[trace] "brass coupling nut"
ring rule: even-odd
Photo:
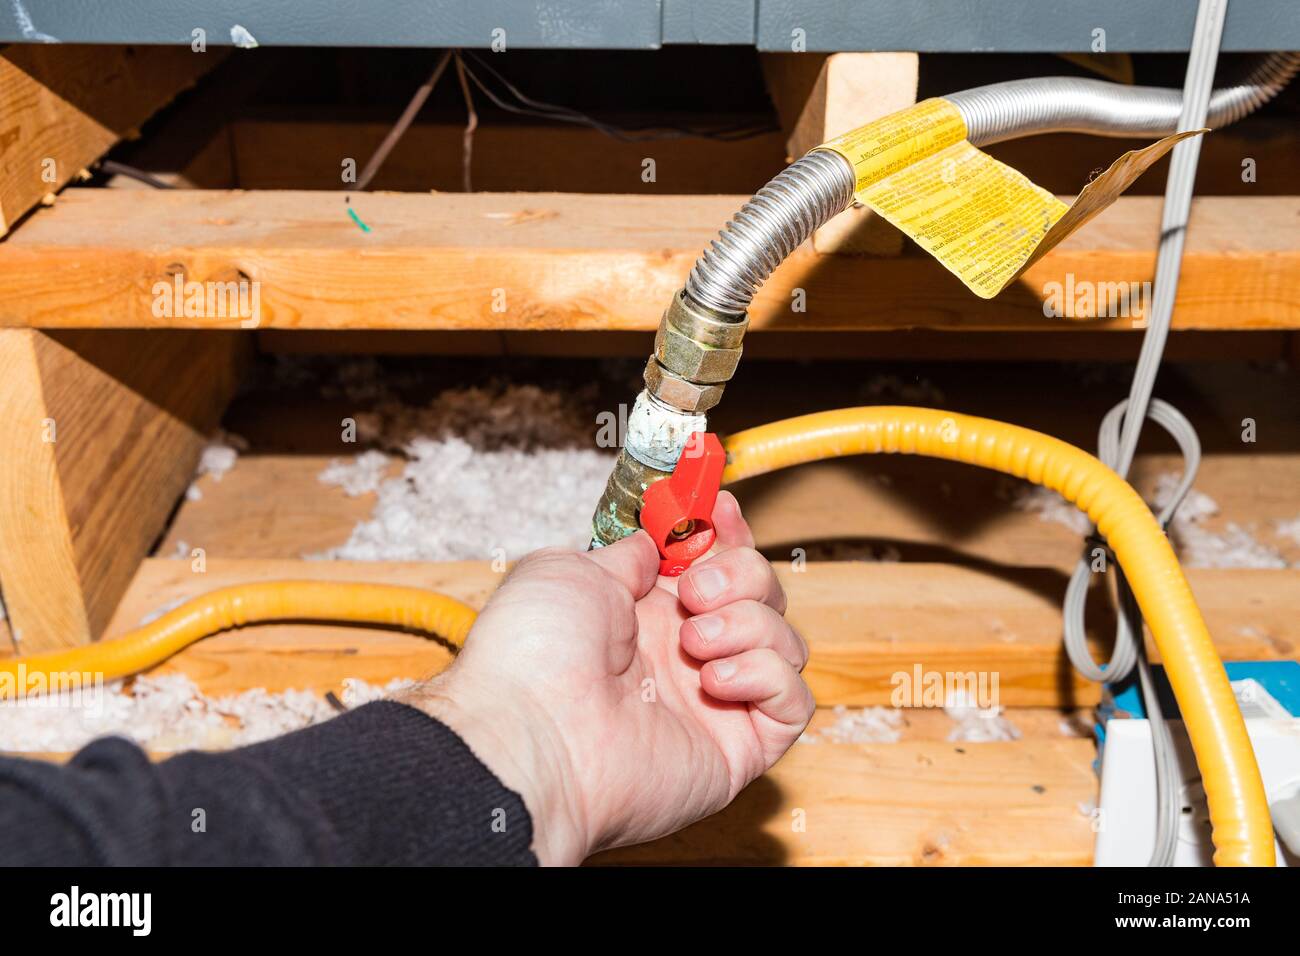
[[[697,383],[708,384],[726,382],[734,374],[742,353],[742,342],[747,326],[747,316],[727,317],[707,310],[693,302],[683,289],[677,293],[663,315],[656,337],[654,353],[660,364],[677,376]]]
[[[650,357],[643,375],[644,384],[648,393],[667,406],[692,414],[703,413],[714,407],[720,402],[724,387],[724,383],[712,384],[700,384],[677,376],[660,364],[657,358]]]
[[[702,412],[716,405],[720,399],[724,385],[734,374],[742,354],[742,342],[748,321],[747,316],[727,316],[705,308],[692,300],[683,289],[676,294],[663,316],[655,341],[654,354],[647,366],[644,377],[648,391],[660,401],[688,412]]]

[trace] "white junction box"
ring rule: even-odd
[[[1155,845],[1156,785],[1150,724],[1146,719],[1115,719],[1107,721],[1102,755],[1100,803],[1095,820],[1097,832],[1094,859],[1097,866],[1146,866]],[[1270,806],[1300,798],[1300,718],[1261,717],[1246,719],[1247,728],[1262,775]],[[1169,720],[1168,725],[1173,736],[1182,783],[1182,815],[1175,861],[1176,866],[1211,866],[1213,849],[1207,807],[1200,777],[1182,721]],[[1277,858],[1279,866],[1300,866],[1300,858],[1277,843]]]

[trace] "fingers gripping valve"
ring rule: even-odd
[[[712,515],[726,462],[726,454],[717,436],[711,433],[698,432],[691,435],[672,474],[648,487],[644,493],[640,517],[640,524],[653,538],[661,556],[660,575],[679,576],[696,559],[708,551],[716,538]]]

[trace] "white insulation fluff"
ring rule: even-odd
[[[838,704],[834,708],[835,723],[815,732],[805,732],[799,739],[801,743],[819,743],[826,741],[837,743],[896,743],[903,737],[904,717],[902,710],[886,707],[851,708]]]
[[[1218,515],[1221,509],[1213,499],[1193,488],[1184,499],[1169,528],[1169,535],[1183,565],[1196,568],[1287,568],[1287,563],[1279,551],[1257,540],[1250,531],[1233,522],[1228,523],[1222,533],[1211,532],[1204,525],[1205,520]],[[1158,509],[1166,505],[1176,489],[1180,476],[1173,474],[1163,474],[1158,477],[1153,496],[1153,504]]]
[[[260,688],[222,697],[207,697],[186,675],[137,676],[128,689],[120,681],[61,694],[0,703],[0,752],[71,752],[102,736],[123,736],[150,750],[164,752],[188,749],[220,749],[251,744],[330,719],[339,712],[324,697],[298,689],[272,693]],[[375,700],[408,686],[410,681],[395,680],[380,688],[358,679],[346,679],[341,700],[347,709]]]
[[[954,721],[954,725],[947,738],[949,742],[993,742],[1018,740],[1021,736],[1020,730],[1002,715],[1002,708],[997,706],[983,707],[973,705],[965,693],[958,692],[951,695],[944,708],[946,715]]]
[[[356,414],[358,437],[397,454],[401,473],[388,478],[391,462],[382,450],[371,449],[348,460],[334,460],[319,477],[322,482],[342,487],[350,496],[375,491],[377,498],[371,518],[358,524],[345,544],[311,558],[354,560],[433,561],[515,559],[541,547],[554,546],[583,549],[588,543],[592,504],[599,499],[612,466],[612,452],[594,449],[595,424],[583,418],[580,397],[527,385],[446,390],[425,407],[416,408],[384,399],[373,412]]]
[[[190,485],[186,493],[187,500],[201,500],[202,492],[197,483],[197,479],[205,475],[210,475],[214,481],[220,481],[235,465],[240,454],[248,450],[248,444],[242,437],[224,432],[219,430],[202,450],[195,474],[195,482]]]
[[[1279,550],[1258,540],[1251,530],[1229,521],[1219,533],[1206,526],[1207,519],[1220,515],[1219,505],[1207,495],[1193,488],[1182,501],[1168,529],[1169,537],[1183,566],[1191,568],[1287,568],[1288,562]],[[1007,500],[1018,510],[1039,515],[1041,520],[1058,523],[1081,535],[1087,534],[1090,526],[1085,515],[1055,492],[1040,486],[1028,486],[1008,480],[999,489],[999,496]],[[1157,512],[1168,503],[1182,477],[1177,473],[1164,473],[1157,477],[1150,503]],[[1286,523],[1275,524],[1279,536],[1286,535]]]

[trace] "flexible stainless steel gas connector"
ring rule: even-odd
[[[1093,79],[1049,77],[1004,82],[963,91],[944,97],[962,112],[970,142],[978,147],[1024,136],[1053,132],[1077,132],[1106,136],[1163,136],[1175,133],[1182,106],[1182,90],[1161,88],[1126,86]],[[1300,53],[1272,53],[1262,58],[1241,81],[1212,91],[1206,125],[1215,129],[1236,122],[1274,97],[1300,69]]]
[[[805,155],[773,178],[736,214],[694,266],[686,283],[687,292],[699,303],[722,313],[744,314],[755,293],[777,267],[818,228],[851,204],[855,185],[854,170],[842,156],[828,151],[814,151]]]
[[[757,291],[778,265],[819,227],[851,204],[855,183],[852,169],[840,155],[826,151],[815,151],[800,159],[774,178],[741,209],[697,261],[685,287],[692,298],[710,309],[737,315],[745,312]],[[962,113],[970,143],[979,146],[1040,133],[1070,131],[1109,136],[1162,136],[1176,131],[1183,96],[1179,89],[1125,86],[1092,79],[1046,77],[998,83],[944,96]],[[1216,128],[1238,121],[1274,97],[1300,69],[1299,53],[1272,53],[1261,58],[1241,80],[1213,91],[1206,125]]]
[[[698,259],[683,289],[668,306],[645,374],[646,388],[635,405],[627,440],[593,521],[593,545],[608,544],[635,530],[643,492],[652,483],[669,474],[688,435],[706,428],[706,412],[716,405],[739,360],[749,307],[759,288],[791,253],[822,225],[852,204],[856,174],[846,159],[835,151],[815,150],[787,167],[748,201]],[[1176,130],[1182,101],[1182,91],[1124,86],[1086,79],[1044,78],[990,85],[944,97],[963,115],[969,141],[977,146],[1038,133],[1069,130],[1106,135],[1159,136]],[[1300,54],[1282,53],[1262,57],[1241,81],[1213,92],[1207,122],[1213,127],[1235,122],[1275,96],[1300,68]]]

